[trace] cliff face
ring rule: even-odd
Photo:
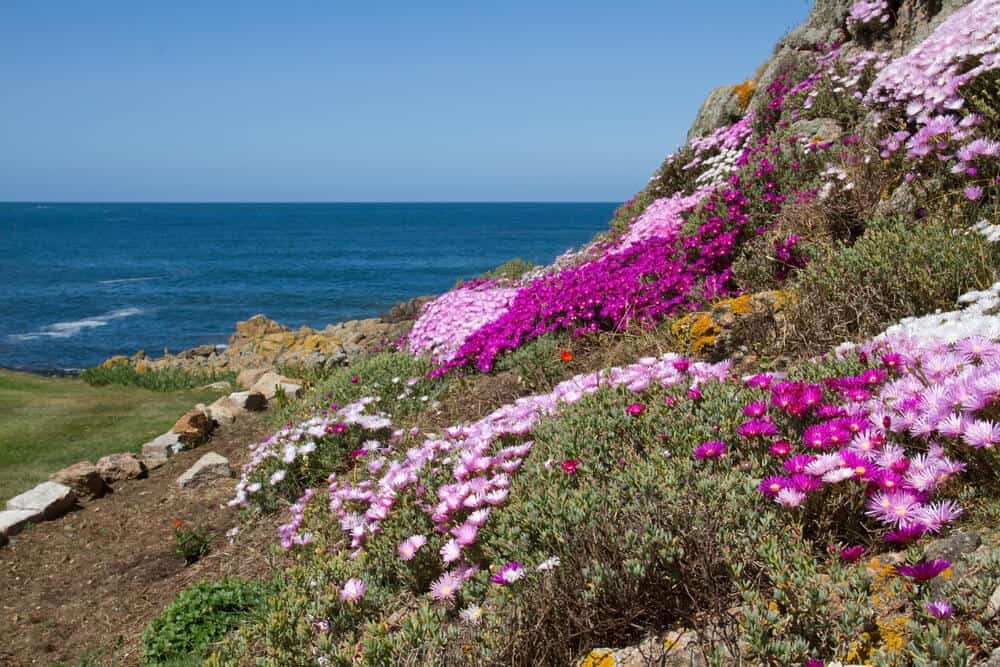
[[[848,26],[851,8],[857,3],[852,0],[816,0],[807,19],[777,43],[770,59],[761,65],[753,81],[752,97],[741,101],[740,88],[735,85],[722,85],[711,90],[702,104],[687,134],[688,140],[708,134],[711,131],[739,120],[747,109],[759,109],[766,101],[766,90],[780,72],[792,70],[815,57],[818,48],[840,43],[847,52],[868,49],[886,50],[896,55],[904,54],[928,36],[943,20],[971,0],[897,0],[887,4],[891,20],[878,31],[851,31]]]

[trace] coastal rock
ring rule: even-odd
[[[636,645],[620,649],[603,648],[595,649],[577,663],[577,667],[646,667],[650,665],[665,667],[705,667],[707,664],[698,645],[698,634],[693,631],[672,631],[662,638],[651,637]]]
[[[179,435],[181,441],[187,445],[193,446],[200,444],[206,440],[213,429],[213,424],[211,418],[204,411],[197,409],[192,409],[183,415],[174,425],[170,431]]]
[[[203,456],[177,479],[177,484],[183,488],[190,488],[197,487],[215,480],[233,476],[228,461],[225,457],[213,452],[209,452]]]
[[[929,560],[936,559],[946,559],[956,563],[964,556],[976,550],[982,542],[980,535],[974,532],[958,532],[947,537],[934,540],[927,544],[924,550],[924,557]]]
[[[999,583],[989,599],[983,618],[988,621],[994,618],[1000,611],[1000,585]]]
[[[228,398],[237,408],[249,411],[260,411],[266,409],[267,405],[267,400],[264,395],[258,392],[245,391],[243,392],[236,392],[229,394]]]
[[[221,381],[204,385],[201,389],[209,391],[219,391],[228,392],[232,390],[232,385],[227,381]]]
[[[709,92],[698,111],[687,135],[688,140],[704,135],[720,127],[734,122],[740,118],[743,114],[738,95],[732,85],[725,85],[714,88]]]
[[[175,454],[186,449],[179,433],[169,432],[159,436],[153,440],[144,444],[141,450],[145,465],[150,469],[158,466],[152,465],[151,462],[163,462]]]
[[[56,482],[48,481],[40,484],[32,489],[13,498],[7,502],[7,510],[33,511],[41,514],[45,520],[51,520],[59,517],[71,510],[76,505],[76,495],[70,487]]]
[[[253,386],[250,391],[262,394],[268,401],[273,400],[280,390],[288,397],[297,397],[301,395],[302,391],[302,387],[304,383],[300,380],[286,378],[274,372],[268,372],[259,379]]]
[[[236,381],[237,386],[249,389],[262,377],[273,370],[269,368],[247,368],[239,372]]]
[[[247,320],[236,323],[235,333],[229,338],[229,347],[240,347],[250,341],[261,338],[266,335],[284,333],[289,331],[289,329],[272,320],[261,314],[256,314]]]
[[[108,489],[96,466],[88,461],[83,461],[61,469],[50,476],[50,480],[71,487],[78,497],[91,498],[101,498]]]
[[[97,471],[105,482],[111,484],[123,481],[145,477],[147,473],[147,467],[132,453],[117,453],[102,457],[97,461],[96,466]]]
[[[390,324],[395,324],[415,320],[426,303],[435,299],[436,297],[432,295],[425,295],[410,299],[406,301],[395,304],[385,313],[381,316],[381,320],[385,323]]]
[[[16,535],[28,523],[42,520],[43,516],[40,511],[32,510],[6,510],[0,512],[0,545],[6,544],[9,537]]]
[[[216,400],[207,408],[207,412],[212,420],[219,424],[231,424],[236,421],[240,414],[246,411],[227,395]]]

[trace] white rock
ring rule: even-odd
[[[4,511],[0,511],[0,545],[5,544],[10,536],[17,534],[27,523],[34,522],[42,520],[43,516],[41,512],[34,510],[8,510]]]
[[[220,424],[230,424],[234,422],[239,414],[245,411],[237,405],[227,396],[218,399],[205,409],[210,417],[216,422]]]
[[[265,374],[258,379],[251,389],[251,391],[263,394],[267,400],[271,400],[277,395],[279,388],[283,391],[286,396],[295,397],[299,397],[302,392],[302,385],[301,381],[285,378],[278,374],[272,371]]]
[[[228,461],[225,457],[213,452],[209,452],[203,456],[177,479],[178,485],[183,488],[195,487],[215,480],[233,476]]]
[[[11,499],[7,503],[7,509],[40,512],[45,520],[57,518],[72,509],[76,502],[76,496],[71,488],[61,483],[48,481],[40,484],[34,488]]]
[[[998,585],[992,594],[988,602],[984,617],[985,620],[990,620],[1000,612],[1000,585]]]
[[[142,458],[150,460],[164,460],[181,451],[185,448],[181,434],[172,432],[168,432],[159,436],[153,440],[142,445]]]

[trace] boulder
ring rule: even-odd
[[[244,410],[237,405],[230,397],[225,396],[218,399],[207,407],[207,412],[212,420],[218,424],[232,424]]]
[[[190,488],[197,487],[215,480],[233,476],[228,461],[225,457],[213,452],[209,452],[203,456],[177,479],[178,485],[183,488]]]
[[[37,512],[46,520],[58,518],[72,509],[76,503],[76,495],[70,487],[57,482],[48,481],[42,483],[30,490],[11,499],[7,503],[7,509]]]
[[[595,649],[577,663],[577,667],[645,667],[649,665],[656,665],[662,667],[703,667],[707,664],[698,645],[698,635],[693,631],[671,631],[662,639],[651,637],[636,645],[618,649],[606,648]]]
[[[267,400],[262,393],[256,392],[245,391],[243,392],[236,392],[229,394],[228,399],[239,409],[250,411],[260,411],[266,409],[267,405]]]
[[[100,498],[106,493],[108,489],[103,478],[95,465],[86,460],[61,469],[50,476],[50,480],[71,487],[77,496],[88,498]]]
[[[286,378],[274,372],[267,372],[252,386],[251,391],[262,394],[268,401],[272,400],[277,394],[280,388],[286,396],[295,397],[299,397],[302,393],[303,381],[299,380]]]
[[[229,338],[229,347],[239,347],[250,341],[257,340],[269,335],[285,333],[290,331],[288,328],[268,318],[262,314],[256,314],[247,320],[236,323],[236,332]]]
[[[206,440],[213,429],[213,424],[211,418],[203,410],[193,409],[183,415],[174,425],[171,429],[171,433],[177,433],[180,437],[181,441],[188,445],[195,445],[200,444]]]
[[[148,461],[165,461],[173,455],[185,449],[185,445],[179,433],[169,432],[159,436],[153,440],[142,445],[142,457],[147,460],[146,466],[151,468],[156,466],[149,465]]]
[[[963,556],[976,550],[982,542],[980,535],[974,532],[958,532],[947,537],[933,540],[926,545],[924,551],[924,556],[926,560],[939,559],[946,559],[956,564]]]
[[[1000,610],[1000,585],[999,583],[989,599],[984,615],[984,620],[988,621],[994,618]]]
[[[141,478],[147,475],[147,467],[132,453],[117,453],[102,457],[97,461],[96,466],[97,471],[106,483],[112,484],[122,481]]]
[[[241,371],[238,375],[236,381],[237,386],[249,389],[264,375],[273,371],[268,368],[248,368]]]
[[[15,535],[28,523],[42,520],[42,513],[34,510],[7,510],[5,511],[0,511],[0,545],[5,544],[11,536]]]
[[[722,126],[733,123],[740,118],[743,114],[738,95],[732,85],[725,85],[714,88],[709,92],[698,111],[688,133],[688,140],[704,135]]]

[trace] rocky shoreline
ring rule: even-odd
[[[178,369],[197,372],[236,372],[256,368],[286,368],[308,371],[315,371],[344,366],[361,356],[373,353],[392,345],[408,332],[423,305],[435,297],[419,296],[396,304],[381,316],[331,324],[320,330],[304,326],[295,331],[259,313],[237,324],[226,345],[202,345],[154,359],[141,350],[130,356],[116,355],[102,362],[103,368],[122,363],[130,364],[139,372],[161,369]]]

